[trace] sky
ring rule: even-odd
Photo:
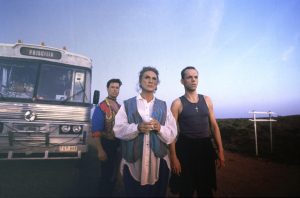
[[[280,116],[300,114],[300,0],[91,0],[87,1],[73,0],[0,0],[0,43],[16,43],[19,38],[25,43],[36,44],[43,42],[47,45],[58,48],[66,46],[69,51],[90,57],[93,62],[92,90],[100,90],[100,99],[107,97],[106,82],[112,78],[120,78],[123,82],[118,99],[119,103],[138,94],[138,76],[143,66],[155,66],[159,72],[160,83],[155,96],[166,101],[169,107],[173,100],[184,94],[184,89],[180,81],[180,71],[187,66],[195,66],[199,73],[198,93],[210,96],[213,102],[216,118],[246,118],[252,116],[248,112],[253,110],[260,111],[274,111]]]

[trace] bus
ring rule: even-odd
[[[19,41],[14,44],[8,44],[0,43],[0,160],[11,160],[16,159],[20,160],[31,159],[80,159],[88,150],[87,138],[91,129],[91,111],[92,107],[91,98],[92,60],[85,56],[67,51],[66,48],[60,49],[47,46],[43,43],[39,45],[31,44],[26,44]],[[96,90],[93,99],[93,103],[97,105],[99,98],[99,91]]]

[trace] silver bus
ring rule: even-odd
[[[87,138],[91,129],[91,121],[90,117],[92,105],[91,102],[91,88],[92,62],[90,58],[77,54],[69,52],[65,49],[59,49],[46,46],[42,43],[41,45],[26,44],[19,41],[15,44],[0,44],[0,160],[27,159],[80,159],[83,154],[87,152]],[[94,95],[93,102],[97,105],[99,98],[99,93],[97,90]]]

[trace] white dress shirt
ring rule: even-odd
[[[141,185],[154,184],[158,181],[159,177],[160,158],[156,157],[154,153],[150,147],[150,137],[148,134],[144,134],[144,139],[142,159],[138,159],[136,162],[132,163],[127,162],[123,157],[120,168],[122,175],[123,171],[124,165],[127,165],[132,176],[135,180],[140,182]],[[119,110],[115,117],[115,124],[113,130],[117,138],[124,140],[129,140],[133,139],[138,136],[139,132],[137,128],[139,124],[131,123],[129,125],[125,108],[123,104]],[[169,109],[167,109],[167,115],[165,125],[161,125],[160,134],[159,132],[158,136],[162,142],[168,144],[172,143],[175,139],[177,134],[177,128],[176,121]],[[143,120],[147,122],[150,121],[153,109],[155,98],[149,102],[142,98],[140,94],[136,97],[137,101],[137,108],[139,113]],[[163,159],[167,162],[168,167],[170,170],[170,164],[169,157],[167,154]]]

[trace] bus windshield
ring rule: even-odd
[[[90,103],[90,94],[85,91],[90,89],[89,88],[90,74],[89,70],[70,66],[47,63],[40,64],[33,62],[34,63],[26,62],[15,62],[1,61],[0,59],[0,83],[1,87],[0,92],[0,99],[14,98],[29,99],[40,101],[75,102],[84,103]]]
[[[35,84],[36,83],[37,73],[38,69],[37,64],[21,63],[10,63],[0,62],[0,83],[1,87],[0,91],[1,95],[1,98],[23,98],[28,99],[33,97]]]

